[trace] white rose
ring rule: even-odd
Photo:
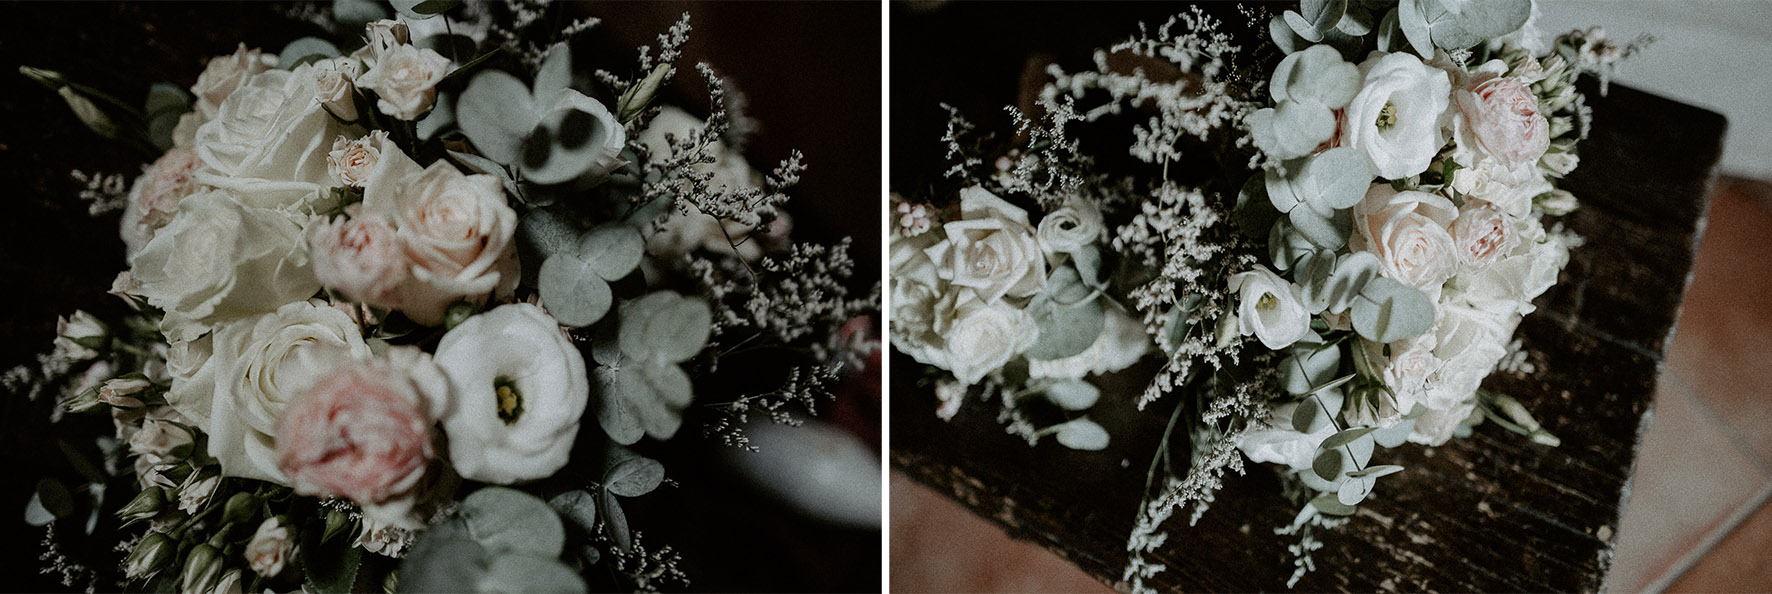
[[[1425,64],[1411,54],[1374,52],[1370,58],[1360,64],[1363,80],[1362,88],[1347,108],[1343,146],[1353,146],[1365,154],[1377,175],[1390,179],[1406,178],[1423,172],[1447,140],[1441,126],[1448,107],[1451,84],[1446,72]]]
[[[287,485],[289,481],[277,467],[275,441],[277,420],[290,401],[331,370],[333,363],[345,357],[366,358],[371,355],[358,326],[338,310],[305,300],[288,303],[274,312],[225,324],[216,328],[213,340],[214,353],[190,380],[176,380],[166,397],[169,405],[193,420],[200,420],[201,428],[209,434],[208,450],[221,464],[224,475],[267,480]]]
[[[377,104],[379,111],[402,120],[417,120],[431,108],[436,98],[436,85],[444,77],[450,64],[449,59],[432,50],[408,45],[397,45],[381,53],[373,67],[355,81],[359,87],[374,90],[379,98]]]
[[[1463,306],[1442,304],[1438,309],[1440,316],[1435,328],[1434,356],[1444,362],[1426,382],[1423,404],[1431,409],[1444,410],[1450,409],[1470,398],[1506,352],[1505,346],[1519,320],[1515,315],[1498,315]]]
[[[193,195],[182,200],[179,214],[131,259],[131,274],[140,285],[140,294],[155,306],[166,311],[160,326],[170,342],[192,341],[220,321],[276,310],[281,305],[310,297],[321,287],[310,266],[297,217],[283,212],[245,206],[227,192],[218,190]]]
[[[199,128],[195,137],[196,151],[208,168],[197,175],[197,181],[208,186],[234,190],[247,205],[268,208],[295,208],[318,198],[324,186],[331,184],[325,150],[337,136],[356,129],[337,122],[315,98],[316,87],[311,65],[305,64],[292,71],[275,70],[256,76],[223,103],[216,117]]]
[[[1290,402],[1270,408],[1270,413],[1262,422],[1243,435],[1237,447],[1251,460],[1258,463],[1278,463],[1293,469],[1306,471],[1310,469],[1320,443],[1336,432],[1332,423],[1324,423],[1314,432],[1308,434],[1294,430],[1291,420],[1300,402]],[[1311,406],[1318,406],[1314,401],[1306,401]]]
[[[359,119],[353,93],[354,87],[353,81],[359,76],[359,67],[356,60],[344,57],[315,61],[309,72],[314,79],[315,98],[327,110],[339,119],[346,121],[354,121]]]
[[[143,421],[141,429],[130,436],[128,446],[131,454],[149,459],[151,463],[157,464],[170,455],[174,449],[191,444],[194,438],[190,432],[174,423],[164,419],[148,418]]]
[[[392,221],[410,264],[409,277],[396,293],[399,302],[392,305],[423,325],[439,325],[448,306],[457,301],[479,301],[495,291],[502,296],[512,292],[519,277],[514,239],[518,216],[506,203],[502,183],[491,175],[464,175],[442,160],[421,171],[404,153],[384,151],[365,193],[362,213]]]
[[[377,169],[377,165],[384,151],[399,151],[398,147],[390,141],[385,130],[374,130],[364,137],[352,140],[342,135],[335,138],[327,158],[329,174],[347,186],[362,188],[366,186],[371,176]]]
[[[393,226],[382,218],[370,214],[348,218],[342,217],[309,225],[306,235],[316,276],[325,286],[336,290],[351,300],[391,308],[401,302],[397,290],[407,281],[409,264],[404,247]]]
[[[1429,409],[1416,420],[1411,433],[1408,437],[1408,441],[1433,447],[1444,445],[1453,435],[1457,429],[1475,410],[1475,403],[1465,403],[1446,409]]]
[[[1437,298],[1442,284],[1456,272],[1458,261],[1453,239],[1447,228],[1457,219],[1458,211],[1449,200],[1441,196],[1415,191],[1396,192],[1387,184],[1373,184],[1364,200],[1352,209],[1354,232],[1350,238],[1350,248],[1355,251],[1369,251],[1379,257],[1381,273],[1385,276],[1421,290],[1431,298]]]
[[[945,351],[946,367],[962,382],[968,385],[976,384],[987,374],[1001,367],[1014,357],[1033,345],[1038,339],[1038,328],[1022,309],[1013,307],[1002,301],[985,302],[970,290],[960,290],[953,296],[952,321],[941,334],[946,338]]]
[[[277,517],[270,517],[260,524],[251,539],[244,552],[250,568],[261,576],[274,577],[280,573],[293,553],[294,539],[289,527]]]
[[[1261,265],[1256,265],[1254,269],[1232,275],[1228,282],[1229,289],[1238,293],[1239,304],[1237,314],[1240,335],[1247,336],[1253,334],[1269,349],[1277,350],[1293,344],[1309,332],[1310,313],[1304,307],[1299,288]]]
[[[1137,362],[1151,346],[1151,340],[1142,323],[1129,315],[1117,305],[1110,305],[1106,310],[1106,320],[1103,331],[1088,348],[1074,356],[1053,360],[1029,359],[1029,375],[1034,378],[1080,379],[1086,375],[1108,373],[1126,368]]]
[[[1529,165],[1510,168],[1493,159],[1482,158],[1457,171],[1453,178],[1452,189],[1460,194],[1490,202],[1509,215],[1517,219],[1529,217],[1534,197],[1552,191],[1554,187],[1537,168]]]
[[[1547,152],[1540,160],[1540,166],[1551,174],[1559,176],[1566,175],[1574,170],[1579,164],[1579,156],[1571,152]]]
[[[142,406],[143,402],[131,395],[138,393],[152,385],[148,380],[140,378],[114,378],[101,384],[99,391],[100,400],[113,406],[128,407],[132,408]]]
[[[1093,201],[1072,198],[1061,207],[1047,214],[1038,225],[1037,234],[1041,248],[1051,254],[1068,253],[1100,241],[1105,233],[1101,212]]]
[[[557,321],[532,304],[508,304],[471,317],[443,336],[434,359],[449,377],[453,394],[441,417],[448,438],[451,462],[462,478],[500,484],[550,477],[567,462],[588,397],[589,388],[583,356],[560,329]]]
[[[270,69],[270,65],[258,49],[248,49],[242,42],[234,54],[211,58],[191,90],[196,97],[196,111],[209,119],[215,118],[221,104],[235,91],[256,75]]]
[[[940,288],[943,284],[938,277],[935,264],[924,251],[940,241],[938,234],[929,233],[911,236],[893,236],[890,246],[890,262],[889,271],[891,314],[889,318],[891,340],[899,350],[922,362],[931,363],[932,357],[926,351],[940,348],[940,336],[933,333],[936,320],[935,309],[941,298]]]
[[[1029,297],[1039,292],[1045,284],[1045,261],[1025,211],[1006,202],[979,187],[974,186],[961,190],[961,219],[947,223],[943,227],[946,238],[927,250],[940,278],[956,286],[973,288],[985,302],[995,302],[1004,297]]]
[[[1444,363],[1434,355],[1435,336],[1430,333],[1419,337],[1392,342],[1387,345],[1371,342],[1362,338],[1358,339],[1360,348],[1366,349],[1367,360],[1383,366],[1378,369],[1363,372],[1376,374],[1395,394],[1397,411],[1408,413],[1423,397],[1426,383]],[[1388,356],[1384,351],[1388,347]]]
[[[196,135],[201,126],[210,120],[199,111],[193,111],[181,115],[173,131],[173,138],[174,146],[178,148],[194,149],[196,145]]]
[[[378,62],[379,57],[395,47],[408,44],[410,40],[410,32],[408,24],[397,20],[386,19],[367,23],[365,37],[366,44],[351,56],[363,62],[364,66],[372,69]]]
[[[1458,259],[1467,266],[1478,268],[1486,266],[1511,253],[1520,242],[1520,237],[1513,219],[1494,205],[1485,201],[1473,199],[1466,202],[1450,229]]]

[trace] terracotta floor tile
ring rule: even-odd
[[[1772,478],[1728,435],[1720,431],[1720,421],[1705,408],[1682,378],[1672,373],[1664,374],[1652,421],[1641,448],[1628,504],[1621,522],[1609,587],[1614,592],[1639,592],[1661,589],[1737,523],[1746,506],[1758,504],[1772,485]]]
[[[1734,530],[1693,567],[1684,574],[1669,588],[1668,592],[1772,592],[1772,554],[1767,554],[1772,548],[1772,505],[1763,505],[1760,509]]]
[[[1735,181],[1719,183],[1698,260],[1696,274],[1688,293],[1668,361],[1671,369],[1688,379],[1697,393],[1764,464],[1772,468],[1772,299],[1772,249],[1772,203],[1766,200],[1772,193],[1764,184]]]
[[[1112,591],[1061,558],[1032,543],[1011,538],[995,525],[975,516],[954,502],[894,471],[890,485],[890,579],[892,592],[1091,592]]]

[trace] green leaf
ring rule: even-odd
[[[90,99],[78,93],[70,86],[64,86],[57,89],[57,93],[61,96],[73,112],[88,128],[102,137],[110,139],[117,139],[122,133],[121,127]]]
[[[1316,27],[1300,14],[1291,10],[1286,10],[1282,16],[1289,29],[1298,36],[1307,41],[1315,43],[1323,40],[1322,33],[1316,30]]]
[[[391,5],[403,16],[416,20],[428,19],[445,12],[459,4],[461,0],[390,0]]]
[[[588,261],[573,253],[561,252],[548,257],[538,271],[538,291],[549,312],[564,326],[583,327],[600,321],[609,310],[613,302],[613,294],[609,284],[596,273],[596,262]]]
[[[1352,304],[1351,315],[1353,326],[1359,335],[1372,341],[1386,343],[1419,336],[1431,328],[1434,322],[1435,307],[1432,301],[1420,291],[1381,275],[1370,280]]]
[[[1077,450],[1094,451],[1104,449],[1109,443],[1109,434],[1098,424],[1086,418],[1079,418],[1057,426],[1055,436],[1058,442],[1066,447]]]
[[[516,164],[523,158],[524,141],[540,122],[541,114],[529,90],[519,79],[505,72],[494,70],[478,74],[463,92],[456,106],[457,117],[463,132],[479,151],[489,159],[502,164]]]
[[[1099,398],[1100,392],[1093,384],[1080,380],[1065,380],[1054,383],[1044,391],[1047,399],[1063,409],[1071,411],[1081,411],[1090,408]]]
[[[1318,251],[1317,247],[1295,229],[1288,217],[1279,217],[1274,222],[1267,239],[1270,249],[1270,256],[1276,270],[1284,272],[1292,268],[1303,258]]]
[[[1100,247],[1094,244],[1088,244],[1069,252],[1071,258],[1070,263],[1075,266],[1082,282],[1086,285],[1093,288],[1102,288],[1106,286],[1100,281],[1101,261]]]
[[[440,92],[432,110],[426,113],[416,124],[415,131],[419,139],[426,141],[433,139],[440,133],[451,126],[456,125],[455,110],[455,98],[453,92]],[[509,176],[502,174],[501,178]]]
[[[1297,404],[1291,419],[1293,429],[1301,433],[1310,434],[1330,425],[1332,413],[1314,398],[1306,398]]]
[[[1378,429],[1377,427],[1357,427],[1344,430],[1336,433],[1325,439],[1319,447],[1325,450],[1330,450],[1348,445]]]
[[[1099,337],[1106,325],[1106,314],[1102,299],[1087,299],[1072,305],[1063,305],[1048,296],[1044,295],[1031,302],[1027,311],[1039,329],[1037,342],[1024,353],[1027,357],[1038,360],[1053,360],[1074,356],[1087,350]],[[1060,270],[1070,270],[1066,267]]]
[[[597,275],[606,280],[613,281],[621,279],[633,271],[639,264],[644,252],[644,239],[635,227],[624,224],[610,224],[596,228],[585,234],[578,244],[577,255],[591,263]]]
[[[1338,500],[1337,494],[1324,494],[1313,499],[1309,504],[1325,514],[1339,516],[1348,516],[1356,513],[1356,508],[1342,503]]]
[[[556,559],[525,555],[498,555],[492,557],[485,572],[480,574],[477,584],[477,592],[588,592],[585,581],[572,569]]]
[[[1336,481],[1342,472],[1344,460],[1342,452],[1332,449],[1320,450],[1312,464],[1312,470],[1318,477],[1326,481]]]
[[[278,55],[279,61],[277,68],[284,70],[293,70],[301,64],[313,62],[319,60],[333,58],[341,55],[340,51],[332,42],[319,38],[310,36],[296,39],[285,46]]]
[[[1288,357],[1280,364],[1281,385],[1288,393],[1300,395],[1312,393],[1313,388],[1327,384],[1336,378],[1341,361],[1341,348],[1316,348],[1324,343],[1321,338],[1308,334],[1288,348]]]
[[[1270,94],[1276,103],[1283,101],[1302,101],[1319,104],[1328,109],[1338,109],[1347,105],[1360,89],[1361,79],[1358,67],[1342,59],[1339,52],[1327,45],[1316,45],[1290,55],[1282,60],[1271,77]]]
[[[549,48],[537,73],[533,87],[533,96],[539,101],[546,102],[551,100],[561,92],[569,88],[572,81],[571,63],[572,63],[571,51],[566,43],[556,43]]]
[[[1265,239],[1275,220],[1280,215],[1267,195],[1265,173],[1249,176],[1238,193],[1237,201],[1232,213],[1232,221],[1245,236],[1255,239]]]
[[[1274,157],[1285,159],[1305,156],[1334,135],[1336,124],[1335,116],[1330,108],[1318,102],[1309,100],[1289,100],[1278,103],[1274,109],[1272,134],[1280,150]]]
[[[649,294],[630,304],[631,312],[624,308],[620,337],[623,352],[633,357],[650,358],[673,363],[682,362],[694,357],[704,347],[711,332],[711,311],[707,304],[699,298],[686,297],[671,291],[662,291]]]
[[[1339,314],[1347,310],[1372,279],[1379,277],[1380,263],[1377,257],[1369,252],[1356,252],[1342,255],[1336,261],[1333,273],[1325,282],[1303,285],[1307,301],[1324,303],[1326,312]]]
[[[342,26],[348,29],[362,30],[369,22],[387,19],[391,16],[381,3],[371,0],[334,0],[331,7],[334,19]]]
[[[1378,26],[1376,39],[1378,51],[1395,52],[1401,50],[1402,32],[1399,27],[1398,9],[1392,8],[1385,15]]]
[[[1424,9],[1425,4],[1439,5],[1436,0],[1401,0],[1398,9],[1398,19],[1399,27],[1412,48],[1419,55],[1425,58],[1430,58],[1434,55],[1429,26]]]
[[[615,495],[607,490],[602,490],[602,499],[605,521],[606,533],[619,549],[628,550],[632,548],[631,536],[626,515]]]
[[[1294,271],[1293,275],[1295,280],[1300,287],[1303,304],[1307,311],[1313,313],[1321,312],[1327,309],[1329,304],[1329,296],[1326,289],[1329,285],[1335,271],[1336,257],[1334,252],[1329,250],[1320,250],[1304,258]]]
[[[589,492],[581,489],[566,492],[556,496],[549,501],[549,505],[560,515],[563,520],[569,522],[588,533],[594,533],[596,528],[597,508],[595,497]]]
[[[1290,27],[1283,17],[1276,15],[1269,20],[1268,31],[1271,39],[1282,52],[1290,54],[1305,48],[1310,42],[1297,35]]]
[[[612,492],[623,497],[637,497],[653,491],[661,484],[665,474],[664,466],[655,460],[637,455],[616,463],[604,476],[604,486]]]
[[[458,516],[432,526],[419,534],[416,541],[402,561],[397,591],[402,593],[459,591],[467,584],[476,584],[485,572],[490,558],[489,551],[468,536],[465,520]]]
[[[1373,26],[1373,15],[1363,9],[1347,11],[1336,25],[1336,30],[1347,35],[1358,37],[1371,33]]]
[[[559,517],[547,503],[523,491],[504,487],[488,486],[476,491],[463,500],[460,516],[464,520],[469,537],[494,554],[511,551],[552,557],[560,554],[564,544],[564,531]]]
[[[597,393],[598,397],[596,410],[599,424],[610,438],[617,443],[626,445],[638,442],[646,434],[637,416],[630,411],[631,407],[627,404],[619,373],[615,368],[604,366],[593,370],[592,375],[597,384]]]
[[[1376,481],[1372,478],[1350,478],[1340,485],[1337,494],[1337,499],[1340,503],[1351,506],[1360,503],[1371,491]]]
[[[1430,25],[1430,35],[1435,46],[1450,50],[1464,49],[1482,43],[1488,39],[1507,35],[1519,29],[1530,18],[1531,0],[1487,0],[1483,2],[1454,2],[1423,0],[1424,14]]]
[[[1386,428],[1382,429],[1373,433],[1374,440],[1376,444],[1387,448],[1396,447],[1407,441],[1407,437],[1411,434],[1418,416],[1405,415],[1403,419]],[[1415,410],[1426,410],[1418,404]]]
[[[351,592],[361,563],[363,549],[343,540],[326,545],[323,537],[324,523],[315,518],[302,532],[303,536],[301,545],[305,590],[328,594]]]
[[[61,481],[46,477],[39,480],[31,500],[35,502],[53,518],[65,518],[71,516],[74,512],[74,504],[71,492]],[[27,517],[33,514],[27,513]]]
[[[639,115],[651,102],[656,94],[673,70],[673,66],[668,63],[661,63],[641,81],[633,85],[622,94],[617,104],[616,115],[619,121],[626,123]]]
[[[1347,477],[1356,478],[1368,477],[1374,479],[1396,473],[1404,470],[1404,466],[1394,465],[1374,465],[1361,470],[1348,473]]]
[[[1331,210],[1350,208],[1364,199],[1373,179],[1367,160],[1357,149],[1346,147],[1337,147],[1311,157],[1301,170],[1295,183],[1302,202],[1310,205],[1321,214],[1328,214]]]

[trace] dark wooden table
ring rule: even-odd
[[[1296,585],[1300,591],[1597,591],[1604,587],[1639,445],[1694,261],[1725,124],[1721,115],[1620,86],[1602,98],[1590,80],[1583,83],[1594,112],[1594,132],[1580,147],[1582,164],[1562,185],[1583,200],[1568,225],[1586,239],[1560,278],[1518,330],[1539,371],[1531,376],[1494,375],[1484,385],[1515,396],[1563,441],[1558,448],[1542,448],[1489,422],[1469,437],[1432,450],[1411,444],[1380,452],[1375,459],[1408,467],[1387,479],[1347,526],[1318,534],[1326,546],[1314,554],[1317,568]],[[934,417],[935,397],[916,385],[917,363],[895,352],[893,362],[891,464],[1001,526],[1013,536],[1039,543],[1115,588],[1124,590],[1125,541],[1131,530],[1151,457],[1176,397],[1172,395],[1140,414],[1131,401],[1154,369],[1140,366],[1105,379],[1104,398],[1090,414],[1114,434],[1109,449],[1077,453],[1047,441],[1034,448],[1004,432],[987,406],[968,406],[948,423]],[[1229,477],[1210,510],[1191,528],[1183,510],[1167,523],[1168,545],[1150,560],[1169,567],[1156,578],[1159,590],[1262,591],[1283,589],[1292,570],[1291,537],[1276,537],[1271,529],[1288,524],[1296,512],[1268,468],[1252,467],[1249,475]]]

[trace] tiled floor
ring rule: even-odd
[[[1772,204],[1772,184],[1726,180],[1718,183],[1695,274],[1668,359],[1650,428],[1644,438],[1629,505],[1620,527],[1610,587],[1613,592],[1772,592],[1772,427],[1772,296]],[[891,485],[891,585],[897,592],[1105,592],[1109,590],[1058,557],[1032,544],[1010,539],[992,524],[971,515],[951,501],[895,473]]]

